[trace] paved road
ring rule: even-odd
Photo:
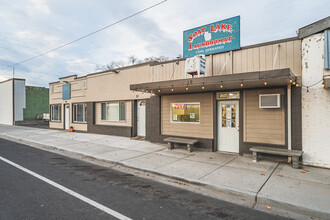
[[[1,139],[0,141],[0,219],[116,219],[115,217],[99,209],[97,205],[102,205],[111,210],[131,219],[280,219],[278,217],[254,210],[207,197],[184,190],[125,173],[71,158]],[[83,196],[95,202],[96,207],[50,184],[45,181],[52,181],[66,189],[74,191],[78,196]],[[34,175],[40,175],[39,179],[27,172],[34,172]],[[19,165],[22,169],[16,168],[15,164]],[[44,182],[41,178],[47,178]]]

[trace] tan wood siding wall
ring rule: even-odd
[[[126,101],[125,104],[126,111],[125,114],[125,121],[107,121],[101,120],[101,103],[95,103],[95,124],[100,125],[120,126],[132,126],[132,102],[130,101]]]
[[[162,96],[161,112],[162,135],[169,135],[186,137],[197,138],[207,138],[212,139],[213,137],[213,93],[203,93],[199,94],[179,95]],[[200,102],[200,124],[190,123],[183,123],[171,122],[171,103],[188,103],[190,102]]]
[[[244,49],[206,56],[206,76],[212,76],[230,74],[249,72],[271,70],[273,69],[274,58],[278,47],[277,56],[274,68],[277,69],[290,68],[295,76],[301,76],[302,67],[301,60],[301,40],[291,40],[286,42],[277,43],[256,47]],[[185,61],[174,61],[172,62],[151,66],[150,70],[151,72],[151,82],[171,80],[180,79],[184,79],[185,65]]]
[[[133,93],[130,89],[130,84],[142,83],[150,81],[150,65],[144,65],[133,68],[133,67],[125,69],[120,70],[119,73],[109,72],[100,74],[92,75],[87,76],[87,101],[91,102],[110,101],[129,100],[150,98],[150,94],[146,93]]]
[[[267,90],[245,90],[243,94],[243,102],[244,110],[243,108],[244,134],[244,141],[247,142],[261,143],[270,144],[285,145],[285,110],[283,105],[285,92],[284,93],[284,89],[271,89]],[[275,94],[280,92],[281,96],[281,108],[277,109],[259,109],[259,94]]]
[[[50,128],[59,129],[63,129],[63,122],[51,122],[50,120],[49,125]]]

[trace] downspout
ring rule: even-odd
[[[287,111],[288,117],[287,121],[288,133],[288,150],[291,150],[292,149],[291,140],[291,85],[290,83],[287,87]]]

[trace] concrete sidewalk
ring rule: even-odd
[[[196,152],[189,153],[184,149],[176,149],[169,151],[166,145],[156,144],[146,141],[134,140],[125,137],[80,133],[70,133],[65,131],[25,127],[0,125],[0,138],[4,138],[56,149],[76,153],[97,159],[119,164],[124,166],[149,172],[205,186],[232,195],[236,195],[253,202],[251,206],[265,211],[272,212],[266,209],[266,205],[269,206],[326,219],[330,219],[330,170],[306,166],[301,169],[294,169],[286,164],[268,161],[252,162],[252,157],[210,152]]]

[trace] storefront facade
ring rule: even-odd
[[[278,41],[245,47],[236,50],[206,56],[206,75],[198,78],[185,78],[185,59],[179,59],[161,63],[154,62],[141,64],[104,72],[89,74],[83,77],[71,76],[60,78],[58,82],[50,83],[50,107],[51,117],[50,128],[67,129],[71,126],[77,131],[132,137],[141,136],[151,141],[162,143],[165,137],[184,137],[198,139],[197,150],[216,151],[244,154],[249,152],[249,147],[257,145],[268,146],[291,149],[301,149],[301,41],[298,37]],[[261,94],[276,101],[276,108],[261,108],[259,102]]]

